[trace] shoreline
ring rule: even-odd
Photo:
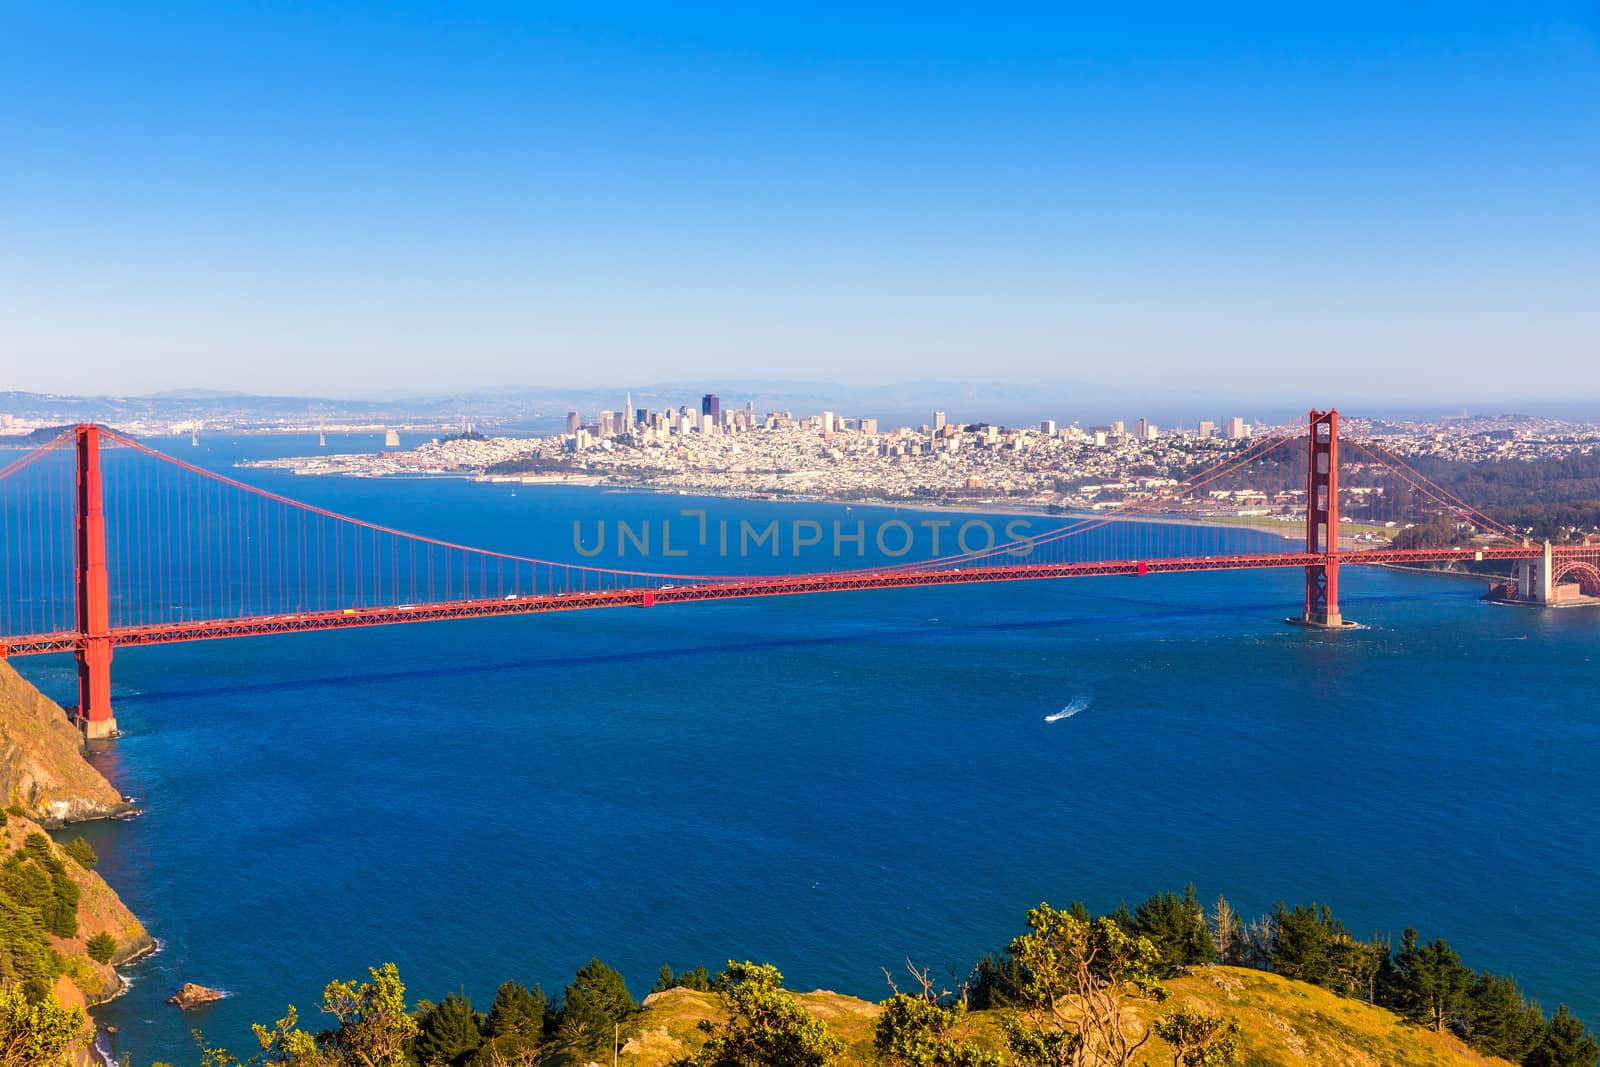
[[[950,502],[935,500],[894,500],[868,496],[838,496],[729,491],[706,487],[673,487],[609,481],[603,476],[584,476],[523,479],[517,475],[489,475],[482,472],[451,472],[364,474],[299,469],[268,461],[239,464],[245,468],[283,471],[298,477],[360,478],[364,480],[433,481],[456,480],[480,484],[531,488],[568,487],[591,489],[620,494],[633,493],[767,503],[818,504],[848,507],[871,507],[927,513],[1003,514],[1090,522],[1107,516],[1111,510],[1099,512],[1060,508],[1024,501]],[[1186,517],[1154,514],[1128,518],[1124,521],[1258,532],[1286,540],[1297,540],[1294,522],[1280,524],[1288,529],[1280,529],[1274,524],[1224,521],[1220,518]]]

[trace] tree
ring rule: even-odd
[[[1326,905],[1295,906],[1291,911],[1280,901],[1272,913],[1272,935],[1268,955],[1269,967],[1284,977],[1328,986],[1333,975],[1333,945],[1337,935],[1348,936]]]
[[[1113,1067],[1127,1067],[1151,1035],[1128,1011],[1127,1000],[1134,995],[1165,996],[1152,973],[1160,955],[1148,938],[1130,934],[1113,918],[1105,917],[1090,921],[1043,904],[1027,913],[1030,932],[1014,939],[1007,951],[1020,972],[1018,1000],[1022,1010],[1010,1012],[1003,1021],[1008,1045],[1022,1067],[1075,1067],[1104,1064]]]
[[[1328,972],[1325,984],[1331,989],[1344,996],[1374,1000],[1377,979],[1389,955],[1388,941],[1376,937],[1371,943],[1356,940],[1339,925],[1330,935],[1328,946]]]
[[[263,1062],[284,1067],[409,1067],[408,1047],[417,1034],[417,1021],[407,1012],[404,999],[405,987],[393,962],[368,970],[372,982],[335,981],[328,984],[323,993],[322,1011],[338,1020],[338,1029],[313,1036],[299,1028],[297,1011],[291,1004],[272,1029],[256,1023],[252,1028],[263,1051]]]
[[[880,1059],[894,1067],[999,1067],[999,1056],[963,1038],[958,1029],[965,1015],[959,1005],[945,1005],[927,995],[897,993],[882,1003],[883,1010],[875,1026],[874,1045]]]
[[[1474,980],[1473,972],[1462,964],[1459,957],[1443,938],[1420,945],[1418,932],[1409,928],[1403,932],[1401,947],[1394,959],[1397,1006],[1402,1014],[1423,1023],[1436,1032],[1442,1032],[1447,1025],[1460,1017]]]
[[[1022,977],[1020,969],[1009,956],[987,953],[975,965],[968,985],[967,996],[969,1007],[975,1010],[999,1009],[1017,1006],[1019,1002],[1019,990]]]
[[[531,992],[518,981],[508,981],[499,987],[486,1021],[486,1032],[491,1036],[498,1037],[513,1034],[532,1040],[539,1040],[543,1035],[547,1003],[541,988],[537,984]]]
[[[1168,892],[1161,893],[1140,904],[1133,914],[1130,932],[1148,938],[1158,951],[1161,971],[1170,975],[1182,967],[1213,962],[1217,954],[1216,944],[1206,923],[1204,913],[1196,898],[1194,885],[1189,884],[1182,898]]]
[[[674,988],[685,988],[703,992],[712,990],[712,979],[706,968],[702,965],[686,971],[674,974],[669,964],[663,964],[649,993],[659,993]]]
[[[1169,1044],[1173,1051],[1173,1067],[1225,1067],[1237,1063],[1242,1044],[1242,1029],[1236,1017],[1214,1014],[1186,1005],[1157,1019],[1152,1028],[1156,1035]]]
[[[63,846],[65,852],[81,866],[86,869],[92,870],[98,864],[98,857],[91,845],[85,838],[80,836],[72,839]]]
[[[1565,1005],[1561,1005],[1549,1022],[1542,1040],[1525,1062],[1526,1067],[1593,1067],[1600,1058],[1600,1045]]]
[[[1216,950],[1217,962],[1227,965],[1238,965],[1243,963],[1243,925],[1240,917],[1223,895],[1219,894],[1212,916],[1212,935]]]
[[[659,970],[656,981],[649,990],[649,994],[661,993],[677,986],[677,981],[671,966],[664,963]]]
[[[91,1041],[93,1030],[81,1008],[65,1008],[52,994],[33,1001],[19,985],[0,991],[0,1067],[70,1067]]]
[[[1470,1046],[1483,1053],[1520,1064],[1544,1038],[1544,1013],[1517,989],[1517,978],[1482,972],[1467,993],[1466,1017],[1462,1020],[1461,1034]]]
[[[483,1017],[473,1010],[469,999],[463,990],[446,996],[438,1005],[420,1004],[416,1014],[418,1031],[414,1046],[415,1057],[426,1067],[448,1066],[460,1067],[478,1050],[483,1040]]]
[[[575,1048],[597,1048],[602,1038],[611,1041],[614,1026],[638,1008],[620,973],[595,958],[577,972],[573,980],[564,990],[559,1020],[559,1035],[564,1043]]]
[[[1527,1000],[1512,977],[1493,975],[1485,971],[1480,973],[1468,994],[1463,1023],[1463,1037],[1477,1051],[1520,1063],[1542,1042],[1546,1031],[1546,1022],[1541,1009]]]
[[[705,1021],[700,1025],[711,1035],[705,1045],[694,1053],[673,1062],[672,1067],[826,1067],[842,1053],[844,1046],[820,1021],[804,1010],[793,995],[782,989],[782,974],[772,965],[729,961],[727,969],[717,978],[715,986],[729,1013],[729,1021],[718,1028]]]
[[[90,938],[86,946],[87,952],[91,959],[100,964],[108,964],[116,952],[117,944],[116,938],[108,932],[103,931]]]

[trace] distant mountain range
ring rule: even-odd
[[[543,429],[575,409],[588,419],[601,409],[619,410],[629,395],[635,408],[697,407],[703,393],[716,392],[724,410],[752,404],[759,415],[779,409],[808,414],[830,409],[842,415],[874,417],[889,425],[930,423],[935,410],[946,412],[951,421],[1025,424],[1047,419],[1088,424],[1147,418],[1164,427],[1236,415],[1269,423],[1284,422],[1311,407],[1335,403],[1352,415],[1435,418],[1462,410],[1460,403],[1417,404],[1359,403],[1357,398],[1101,385],[1067,382],[1007,383],[924,380],[872,387],[789,379],[713,381],[690,379],[646,384],[566,389],[521,385],[487,387],[449,394],[352,399],[309,396],[267,396],[203,389],[180,389],[130,397],[87,397],[0,391],[0,414],[59,422],[207,422],[222,426],[268,426],[280,423],[424,423],[452,425],[465,421],[484,427]],[[1527,413],[1579,419],[1600,417],[1596,403],[1517,404]]]

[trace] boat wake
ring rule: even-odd
[[[1075,698],[1059,711],[1045,716],[1043,722],[1052,723],[1075,716],[1089,707],[1091,699],[1087,697]]]

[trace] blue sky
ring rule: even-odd
[[[1328,393],[1332,399],[1600,397],[1600,4],[1584,3],[933,5],[808,5],[88,3],[0,0],[0,387],[62,392],[132,392],[181,387],[343,394],[521,384],[568,386],[705,378],[1068,380]]]

